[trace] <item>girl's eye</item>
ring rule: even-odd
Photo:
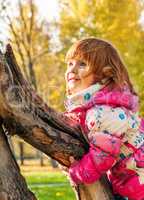
[[[68,62],[68,66],[72,66],[74,64],[72,62]]]
[[[86,67],[86,63],[82,62],[80,62],[79,66],[80,64],[80,68],[82,68]]]

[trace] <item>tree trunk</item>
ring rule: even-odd
[[[10,149],[9,144],[3,130],[1,126],[0,127],[0,200],[36,200],[36,199],[32,192],[30,192],[28,188],[24,179],[20,173],[20,170],[12,153]]]
[[[3,120],[4,127],[8,130],[9,133],[17,134],[27,142],[38,149],[43,152],[47,155],[56,160],[63,165],[69,167],[70,164],[69,159],[70,155],[75,157],[75,159],[80,159],[83,154],[87,152],[89,147],[87,142],[79,126],[74,123],[74,121],[65,116],[63,113],[59,113],[54,110],[46,105],[42,100],[34,91],[24,79],[14,57],[11,47],[8,44],[6,53],[4,55],[0,55],[0,106],[0,114]],[[88,185],[81,185],[76,188],[75,189],[77,195],[77,199],[88,200],[112,200],[113,198],[110,188],[105,177],[101,180],[94,184]]]

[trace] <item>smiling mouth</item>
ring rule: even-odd
[[[67,82],[72,81],[77,81],[81,79],[71,78],[67,80],[69,81]]]

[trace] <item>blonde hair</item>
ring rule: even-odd
[[[118,52],[114,46],[108,42],[97,38],[91,37],[93,38],[88,38],[78,41],[71,46],[66,55],[66,62],[70,59],[79,59],[85,62],[89,65],[96,76],[95,82],[101,82],[101,80],[105,79],[105,78],[109,80],[109,85],[111,90],[112,89],[116,87],[122,90],[125,85],[129,87],[130,91],[134,94],[137,95],[130,80],[128,72]]]

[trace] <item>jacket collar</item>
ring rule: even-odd
[[[66,110],[70,111],[78,107],[84,106],[87,103],[89,103],[94,95],[104,87],[105,86],[99,83],[96,83],[85,89],[80,92],[77,93],[73,95],[67,96],[67,98],[64,102]]]
[[[103,85],[99,83],[97,83],[89,87],[74,95],[68,96],[64,103],[67,111],[71,111],[77,108],[85,108],[87,109],[97,104],[109,105],[115,107],[124,107],[135,112],[138,110],[138,102],[139,100],[137,96],[132,94],[128,88],[127,87],[123,88],[123,90],[114,89],[111,91],[109,91],[108,86]]]

